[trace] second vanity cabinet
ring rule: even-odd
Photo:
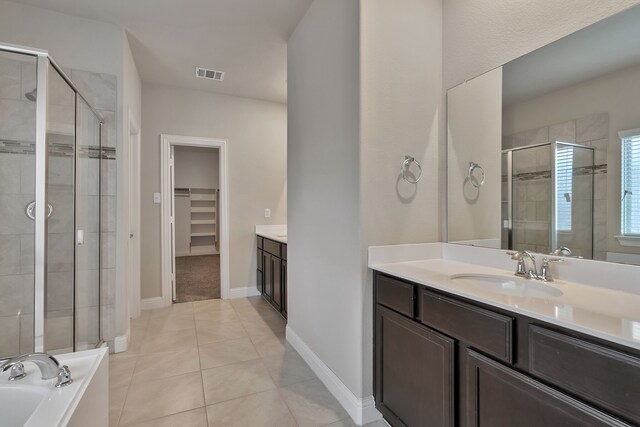
[[[258,235],[257,252],[257,285],[259,290],[265,299],[278,311],[286,318],[287,314],[287,245]]]
[[[392,426],[489,426],[493,427],[532,426],[640,426],[640,352],[518,314],[376,272],[374,278],[374,394],[377,407]]]

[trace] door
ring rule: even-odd
[[[170,256],[171,260],[170,269],[170,277],[172,289],[172,301],[176,301],[176,277],[175,270],[176,272],[175,253],[175,199],[173,195],[175,191],[175,179],[174,146],[170,144],[169,167],[170,193],[169,201],[170,205]]]
[[[524,427],[545,426],[563,427],[586,426],[631,426],[612,417],[501,364],[471,350],[467,350],[468,360],[468,373],[467,394],[469,405],[467,411],[468,426],[481,426],[504,427],[520,426]]]
[[[454,340],[377,304],[376,313],[374,361],[375,367],[375,396],[376,406],[393,426],[454,426]]]
[[[263,273],[264,275],[264,294],[268,301],[272,301],[273,297],[273,261],[272,263],[273,256],[265,252],[264,253]]]

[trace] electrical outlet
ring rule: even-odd
[[[264,217],[266,218],[270,218],[271,216],[271,212],[270,208],[265,208],[264,211]]]
[[[161,202],[161,194],[157,192],[154,192],[153,195],[153,203],[156,204],[160,204]]]

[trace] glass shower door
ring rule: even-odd
[[[46,271],[46,295],[44,317],[44,351],[51,353],[66,353],[74,350],[74,278],[75,252],[74,226],[75,136],[75,92],[53,66],[48,64],[46,124],[47,164],[46,194],[48,203]]]
[[[35,234],[34,221],[29,218],[27,209],[35,200],[35,169],[36,109],[35,99],[36,81],[36,57],[30,55],[0,51],[0,219],[0,305],[0,359],[34,351],[34,248]]]
[[[100,187],[100,161],[101,156],[100,135],[100,121],[82,97],[77,96],[77,148],[76,171],[76,294],[75,303],[76,313],[75,328],[76,350],[95,348],[100,341],[100,288],[100,236],[101,230],[99,218],[99,213],[101,208]]]

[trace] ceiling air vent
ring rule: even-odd
[[[203,68],[201,67],[196,67],[196,77],[218,81],[222,81],[224,78],[225,73],[221,71]]]

